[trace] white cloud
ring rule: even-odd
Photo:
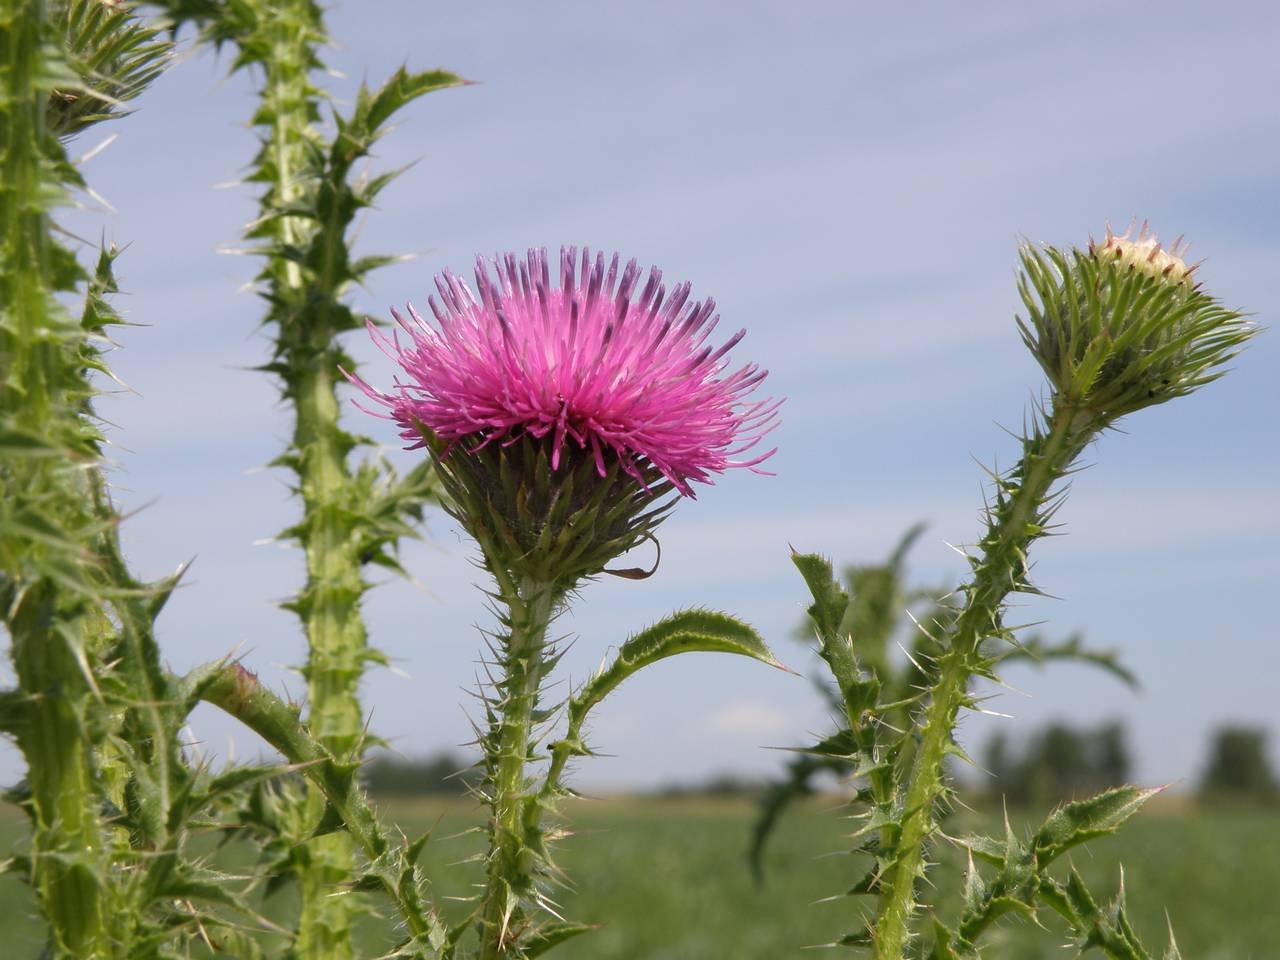
[[[763,700],[734,700],[720,706],[704,717],[702,725],[707,732],[717,737],[757,741],[770,738],[783,738],[796,732],[794,718],[771,702]]]

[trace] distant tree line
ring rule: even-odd
[[[1093,794],[1109,787],[1122,785],[1130,780],[1131,761],[1122,724],[1111,720],[1094,728],[1083,728],[1060,722],[1050,723],[1034,734],[1018,750],[1005,733],[997,733],[988,742],[984,758],[986,768],[992,776],[994,792],[1012,804],[1046,804]]]
[[[1275,803],[1280,799],[1280,787],[1270,765],[1266,745],[1266,731],[1260,727],[1226,726],[1215,731],[1208,762],[1199,786],[1201,797],[1208,801],[1242,800]]]
[[[383,752],[375,755],[362,766],[361,775],[366,789],[371,795],[379,797],[463,796],[479,781],[479,772],[473,763],[451,752],[442,752],[427,757],[409,758]]]
[[[1060,722],[1050,722],[1018,746],[1002,733],[997,733],[987,743],[983,758],[991,779],[984,793],[1014,805],[1043,805],[1088,795],[1106,788],[1131,782],[1131,758],[1122,724],[1113,720],[1091,728]],[[1213,731],[1207,761],[1196,787],[1199,798],[1207,802],[1230,801],[1273,803],[1280,799],[1280,787],[1268,761],[1266,731],[1258,727],[1227,725]]]
[[[718,772],[703,780],[687,782],[669,782],[659,786],[653,793],[654,797],[675,798],[701,796],[717,798],[725,798],[757,795],[767,787],[767,781],[759,777],[750,777],[728,772]]]
[[[1123,725],[1114,720],[1090,727],[1052,721],[1023,742],[1016,743],[1000,732],[988,740],[981,760],[991,777],[978,788],[984,795],[1015,805],[1045,805],[1086,795],[1132,781],[1132,759]],[[1206,802],[1280,802],[1280,785],[1268,760],[1266,731],[1259,727],[1226,725],[1212,733],[1208,757],[1196,787],[1199,797]],[[462,757],[449,751],[412,759],[385,752],[374,755],[361,770],[367,791],[378,797],[463,796],[479,781],[479,769]],[[654,792],[660,796],[738,796],[758,794],[766,785],[759,779],[721,772],[701,782],[662,785]]]

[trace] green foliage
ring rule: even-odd
[[[543,681],[559,659],[546,633],[581,581],[607,572],[632,579],[648,575],[643,571],[611,569],[607,564],[643,540],[649,538],[674,504],[671,486],[652,468],[644,484],[627,473],[619,459],[609,453],[604,477],[589,453],[568,448],[557,470],[551,470],[548,443],[524,436],[513,444],[462,444],[450,449],[424,428],[423,435],[447,493],[446,509],[478,540],[484,567],[493,576],[500,630],[489,637],[493,664],[489,685],[482,693],[486,722],[478,740],[484,755],[485,778],[479,793],[491,809],[485,887],[475,916],[482,960],[537,955],[585,928],[550,923],[542,915],[560,917],[550,893],[560,878],[552,861],[553,844],[562,832],[554,818],[557,801],[570,793],[561,783],[568,759],[589,754],[581,730],[588,712],[638,670],[679,653],[695,651],[735,653],[777,665],[762,639],[750,628],[725,615],[701,610],[681,612],[627,639],[612,662],[569,697],[566,733],[551,744],[549,765],[540,784],[527,773],[556,710],[540,706]]]
[[[107,0],[57,0],[50,5],[49,16],[62,34],[67,64],[78,82],[59,85],[49,93],[47,120],[48,128],[58,136],[71,136],[94,124],[120,115],[126,103],[136,98],[164,71],[172,54],[172,44],[162,38],[162,31],[135,16],[128,5]]]
[[[340,338],[364,324],[346,300],[352,287],[393,257],[353,255],[351,226],[395,175],[357,172],[394,116],[418,96],[463,82],[448,72],[399,70],[321,128],[325,96],[313,81],[328,34],[315,0],[170,0],[171,29],[189,22],[262,80],[253,122],[262,136],[249,179],[262,185],[259,214],[245,235],[263,264],[257,279],[275,346],[266,366],[296,413],[293,434],[276,464],[292,471],[303,512],[283,534],[305,551],[307,582],[289,604],[308,633],[308,714],[268,693],[246,669],[221,661],[177,678],[163,669],[154,624],[181,575],[146,584],[126,566],[100,457],[94,378],[109,372],[95,344],[120,318],[111,306],[116,249],[102,250],[92,276],[58,240],[53,214],[83,183],[61,140],[122,112],[162,71],[171,46],[126,6],[104,0],[0,0],[0,606],[18,685],[0,693],[0,726],[27,758],[28,777],[12,794],[32,823],[30,849],[4,865],[29,881],[49,926],[48,956],[161,960],[199,949],[242,957],[262,956],[246,894],[297,880],[303,905],[290,956],[353,958],[352,930],[366,890],[387,896],[405,931],[389,955],[424,960],[535,958],[591,929],[561,918],[553,896],[563,877],[554,860],[569,760],[591,754],[582,729],[591,710],[638,670],[685,651],[733,653],[778,665],[762,639],[742,622],[703,609],[678,613],[625,640],[611,662],[557,706],[543,703],[544,686],[560,655],[548,630],[581,582],[602,573],[645,576],[606,565],[652,535],[672,505],[672,489],[655,474],[638,481],[612,461],[604,478],[581,452],[551,472],[545,447],[530,439],[447,451],[427,435],[432,461],[401,477],[380,461],[351,462],[364,441],[340,426],[340,369],[354,369]],[[1217,377],[1253,329],[1178,272],[1106,248],[1022,250],[1022,337],[1049,378],[1049,394],[1025,428],[1019,462],[993,479],[982,538],[967,555],[971,573],[946,604],[904,586],[901,567],[914,530],[885,564],[846,570],[843,583],[823,557],[792,556],[809,590],[816,647],[835,683],[822,689],[840,718],[836,730],[801,755],[768,803],[756,841],[757,856],[781,809],[825,769],[855,784],[852,850],[869,869],[846,892],[874,905],[840,945],[872,948],[879,960],[975,958],[1001,918],[1037,918],[1045,906],[1070,928],[1076,947],[1130,960],[1148,958],[1120,895],[1100,907],[1080,875],[1049,870],[1072,847],[1113,834],[1150,795],[1125,786],[1061,807],[1026,837],[971,838],[961,914],[922,930],[923,885],[953,798],[946,763],[965,756],[954,736],[963,712],[980,707],[976,686],[1014,658],[1082,658],[1126,677],[1110,655],[1020,635],[1004,621],[1010,596],[1035,593],[1028,552],[1051,529],[1077,459],[1093,438],[1130,412],[1186,394]],[[479,540],[498,618],[479,734],[485,778],[474,789],[489,806],[483,886],[469,915],[452,924],[436,909],[419,861],[430,837],[393,839],[370,808],[359,779],[367,737],[357,687],[373,651],[360,618],[368,563],[399,571],[397,544],[444,491],[450,510]],[[187,761],[178,733],[200,700],[235,715],[285,755],[288,766],[209,771]],[[1224,737],[1206,783],[1275,794],[1259,740]],[[262,846],[260,871],[233,877],[191,851],[204,828],[254,835]],[[1078,745],[1060,731],[1040,744],[1043,756],[1069,768]],[[904,665],[892,653],[904,607],[912,615]],[[65,303],[83,291],[84,311],[74,318]],[[1111,748],[1109,780],[1124,766]]]
[[[813,792],[815,778],[824,775],[840,777],[865,776],[875,769],[881,782],[874,787],[887,797],[887,764],[899,765],[909,759],[913,744],[893,734],[911,727],[920,689],[934,679],[933,665],[941,650],[937,638],[945,636],[956,612],[939,599],[951,593],[946,587],[909,584],[906,572],[906,557],[924,529],[919,525],[910,528],[883,562],[845,567],[838,583],[828,562],[815,556],[793,556],[815,598],[807,623],[796,635],[803,641],[818,639],[818,652],[835,678],[847,678],[837,687],[817,679],[814,686],[836,713],[847,715],[844,725],[815,745],[795,751],[783,777],[762,793],[759,817],[752,830],[749,859],[757,881],[763,881],[763,854],[771,834],[789,805]],[[1064,659],[1096,665],[1132,686],[1135,678],[1120,665],[1114,652],[1088,649],[1077,635],[1055,642],[1036,634],[1020,638],[1017,647],[992,643],[984,653],[994,662],[1024,661],[1041,664]],[[854,724],[847,722],[848,705],[852,705]],[[892,817],[887,809],[879,816]]]
[[[1190,279],[1153,276],[1130,265],[1101,256],[1098,249],[1062,251],[1053,247],[1037,248],[1027,243],[1022,249],[1019,289],[1028,317],[1017,321],[1024,341],[1059,396],[1112,419],[1187,394],[1222,375],[1222,367],[1235,356],[1254,330],[1242,313],[1225,308]]]
[[[324,797],[329,813],[314,829],[320,836],[339,828],[354,839],[367,861],[344,879],[344,886],[350,890],[381,890],[394,904],[408,934],[391,955],[408,960],[448,960],[457,936],[442,922],[425,891],[426,881],[416,863],[427,835],[416,841],[393,843],[369,806],[359,782],[357,764],[337,760],[301,721],[299,708],[277,697],[259,683],[256,676],[235,662],[220,661],[195,669],[178,683],[190,698],[210,702],[242,722],[283,754]],[[241,815],[270,827],[281,812],[273,809],[270,794],[258,789]]]
[[[677,654],[689,652],[720,652],[747,656],[774,666],[781,666],[758,633],[748,626],[727,615],[707,610],[687,610],[670,616],[626,640],[611,663],[602,669],[575,694],[570,705],[570,717],[582,717],[624,681],[645,667]]]
[[[509,579],[498,577],[502,632],[491,639],[497,674],[484,698],[487,728],[480,736],[486,774],[479,793],[491,809],[485,890],[470,921],[476,923],[480,959],[535,956],[589,928],[578,924],[565,924],[553,897],[564,878],[552,859],[557,840],[565,834],[558,812],[559,802],[574,793],[562,783],[569,759],[591,755],[582,730],[589,713],[622,683],[642,669],[676,655],[691,652],[731,653],[778,665],[762,638],[750,627],[724,614],[703,610],[681,611],[626,639],[611,661],[569,696],[563,735],[550,741],[546,755],[538,747],[559,712],[540,705],[541,690],[559,655],[547,640],[548,625],[563,608],[566,596],[555,586],[524,578],[512,590]],[[501,571],[507,569],[503,554],[486,555],[486,566]],[[531,765],[549,759],[544,772],[531,776]]]
[[[746,656],[776,667],[782,668],[762,638],[749,626],[726,615],[706,610],[689,610],[674,614],[625,641],[611,662],[580,687],[569,700],[566,734],[551,745],[551,765],[537,800],[539,804],[562,794],[561,777],[569,757],[590,755],[590,751],[583,738],[583,727],[589,712],[624,681],[645,667],[677,654],[691,652],[726,653]]]
[[[225,784],[185,762],[179,735],[193,704],[163,672],[153,625],[179,577],[144,584],[130,573],[119,546],[119,522],[98,457],[100,437],[92,406],[95,374],[110,375],[97,345],[121,319],[112,306],[116,248],[102,249],[91,275],[55,239],[54,208],[82,183],[59,139],[121,114],[118,108],[155,78],[167,59],[168,46],[124,8],[74,2],[49,8],[31,2],[9,4],[0,16],[0,46],[4,47],[3,236],[0,257],[1,418],[0,597],[19,687],[4,694],[3,724],[27,759],[27,780],[13,794],[33,824],[30,853],[7,864],[31,882],[47,923],[51,955],[139,960],[185,955],[192,940],[239,942],[241,924],[254,922],[240,907],[229,878],[207,868],[188,845],[225,794]],[[84,291],[80,317],[71,317],[60,295]]]
[[[37,0],[7,0],[0,8],[0,318],[0,514],[0,603],[18,687],[7,699],[6,725],[27,762],[27,781],[19,796],[32,822],[31,855],[15,864],[31,882],[50,928],[50,950],[85,954],[105,948],[112,890],[101,804],[106,786],[94,760],[111,717],[98,681],[109,626],[99,608],[107,582],[94,557],[94,541],[115,518],[96,511],[92,495],[100,435],[91,413],[91,369],[101,364],[87,331],[66,309],[58,296],[75,290],[85,277],[73,254],[56,241],[52,213],[81,182],[47,120],[46,106],[55,92],[79,87],[58,33]]]
[[[1073,847],[1115,833],[1155,792],[1124,786],[1083,801],[1067,804],[1054,811],[1028,839],[1020,839],[1007,824],[1004,838],[973,837],[959,842],[971,852],[964,888],[964,903],[960,918],[954,929],[936,921],[930,960],[957,960],[980,957],[979,946],[984,933],[1001,917],[1015,915],[1034,920],[1042,903],[1065,917],[1082,952],[1096,946],[1112,957],[1148,958],[1124,914],[1123,891],[1109,910],[1100,912],[1079,875],[1073,870],[1065,885],[1049,875],[1048,866]],[[983,877],[973,858],[995,866],[994,876]]]
[[[1011,756],[1008,739],[1002,732],[995,734],[987,744],[984,765],[991,776],[990,792],[1010,803],[1043,805],[1095,790],[1121,786],[1129,779],[1130,762],[1122,725],[1116,720],[1091,729],[1083,729],[1061,722],[1050,723],[1027,740],[1020,756]]]
[[[840,845],[845,826],[825,799],[799,805],[783,823],[767,857],[771,889],[758,891],[744,871],[729,869],[753,814],[748,798],[690,797],[615,797],[565,803],[575,833],[558,847],[557,863],[573,881],[557,898],[563,915],[595,924],[595,929],[546,953],[557,960],[699,960],[713,956],[746,960],[797,960],[812,953],[843,957],[845,952],[805,950],[806,945],[832,941],[843,928],[848,900],[815,903],[846,882],[848,859],[826,855]],[[1148,946],[1159,945],[1166,930],[1166,910],[1174,919],[1182,955],[1227,960],[1265,957],[1280,938],[1280,918],[1270,908],[1270,895],[1280,881],[1280,835],[1274,810],[1242,808],[1229,815],[1184,806],[1178,798],[1160,796],[1114,835],[1059,857],[1050,871],[1064,883],[1073,864],[1102,907],[1113,897],[1122,863],[1129,921]],[[483,812],[451,797],[390,804],[381,815],[411,838],[430,830],[432,839],[419,855],[420,870],[433,878],[432,891],[448,923],[456,922],[469,908],[453,898],[472,894],[477,875],[473,856],[484,852]],[[983,954],[997,960],[1029,960],[1076,953],[1060,948],[1072,937],[1055,910],[1040,909],[1042,926],[1019,921],[996,924],[983,939]],[[0,920],[12,960],[32,960],[39,952],[31,898],[13,878],[0,876]],[[959,915],[967,852],[953,843],[941,843],[931,879],[938,885],[937,912],[951,923]],[[1003,836],[1000,811],[960,810],[947,821],[949,833]],[[226,874],[244,874],[254,851],[234,840],[217,848],[207,866]],[[385,925],[369,923],[358,928],[356,944],[360,957],[380,957],[391,947]],[[260,898],[260,889],[246,899],[271,922],[285,924],[294,913],[289,897]],[[0,850],[10,849],[22,824],[0,806]],[[1024,840],[1043,818],[1010,811],[1013,830]],[[262,938],[266,956],[279,956],[279,934]],[[376,892],[373,900],[387,917],[395,912]],[[227,957],[247,957],[251,954],[224,948]],[[985,876],[994,869],[978,862]]]
[[[1238,800],[1258,802],[1275,802],[1280,796],[1280,786],[1269,764],[1266,746],[1266,733],[1264,729],[1229,725],[1215,730],[1207,764],[1198,788],[1203,800]]]

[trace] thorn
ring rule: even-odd
[[[901,642],[901,641],[895,638],[895,643],[902,651],[906,655],[908,659],[922,675],[927,675],[927,673],[916,659],[911,654]],[[913,621],[916,618],[912,617]]]
[[[106,149],[118,138],[119,133],[112,133],[104,139],[77,158],[74,163],[78,167],[84,165]]]

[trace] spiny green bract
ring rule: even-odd
[[[67,63],[78,82],[58,85],[49,93],[47,121],[49,129],[60,137],[73,135],[96,123],[121,115],[125,104],[140,95],[164,70],[171,55],[172,44],[162,38],[162,30],[136,17],[127,5],[99,0],[57,0],[50,5],[49,16],[62,34]]]
[[[1159,271],[1147,269],[1149,257],[1126,256],[1116,245],[1135,245],[1108,232],[1108,243],[1067,251],[1051,247],[1022,246],[1019,289],[1028,317],[1017,321],[1024,341],[1041,366],[1055,391],[1063,398],[1078,401],[1084,410],[1109,420],[1187,394],[1222,375],[1224,367],[1255,331],[1242,313],[1225,307],[1193,281],[1189,269],[1180,259],[1163,252],[1153,236],[1140,249],[1170,261]]]
[[[445,509],[481,543],[483,561],[498,580],[527,578],[551,584],[561,592],[568,592],[585,579],[609,572],[607,564],[651,536],[678,499],[671,483],[649,464],[636,465],[645,475],[644,485],[625,471],[619,458],[610,452],[606,475],[600,476],[591,452],[567,446],[558,469],[551,470],[552,438],[535,439],[527,433],[511,444],[473,440],[456,441],[452,449],[429,433],[424,435],[448,497]]]

